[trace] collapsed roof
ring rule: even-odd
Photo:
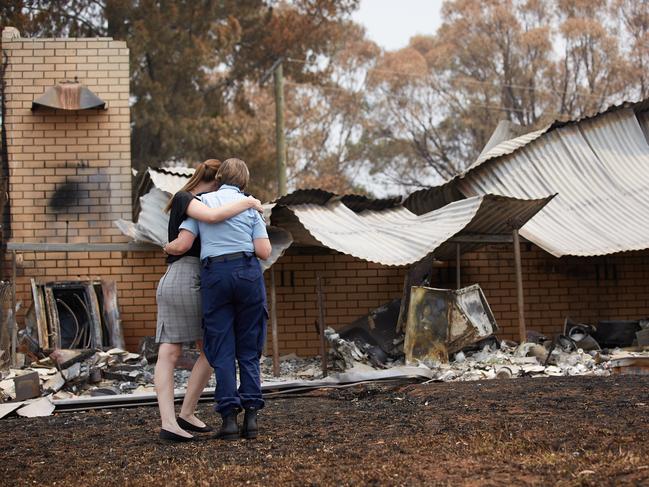
[[[522,236],[557,257],[565,255],[590,256],[645,249],[649,248],[649,200],[646,196],[649,192],[649,99],[636,103],[624,103],[610,108],[591,117],[565,122],[556,122],[544,128],[497,144],[485,151],[464,173],[440,187],[429,190],[429,197],[458,192],[467,197],[489,194],[496,194],[517,198],[537,198],[556,193],[556,197],[520,230]]]
[[[521,132],[519,128],[500,124],[479,158],[462,174],[438,187],[415,192],[401,202],[396,198],[375,200],[355,195],[338,196],[324,190],[298,190],[268,205],[268,216],[273,224],[290,232],[297,244],[325,246],[362,259],[387,265],[403,265],[415,262],[432,253],[438,259],[452,258],[451,241],[460,234],[502,234],[519,227],[521,235],[557,257],[565,255],[586,256],[601,255],[649,248],[649,197],[649,99],[641,102],[617,105],[590,117],[553,123],[543,129],[506,139]],[[171,192],[180,187],[189,176],[188,172],[148,169],[149,184]],[[474,246],[463,246],[463,251],[471,250]]]
[[[553,123],[542,129],[519,136],[520,128],[501,123],[478,159],[462,174],[440,186],[412,193],[402,203],[399,198],[372,199],[356,195],[339,196],[320,189],[298,190],[267,205],[267,221],[289,233],[297,244],[323,246],[366,260],[387,265],[404,265],[416,262],[431,254],[440,259],[448,259],[455,255],[453,243],[458,236],[505,234],[519,228],[522,236],[557,257],[565,255],[590,256],[649,248],[649,199],[645,197],[649,190],[649,99],[636,103],[623,103],[590,117]],[[148,169],[138,192],[156,187],[170,194],[178,190],[190,175],[187,171]],[[475,244],[461,247],[463,252],[475,249]]]
[[[423,214],[415,214],[401,203],[401,198],[373,199],[358,195],[339,195],[319,189],[302,189],[282,197],[272,203],[265,205],[265,215],[273,248],[273,255],[265,265],[270,265],[292,244],[326,247],[357,258],[390,266],[409,265],[432,255],[439,259],[455,258],[457,250],[454,239],[460,236],[468,237],[469,244],[462,244],[462,252],[474,250],[484,236],[511,235],[512,229],[518,229],[551,200],[553,196],[531,199],[522,199],[488,195],[464,199]],[[149,168],[139,187],[149,191],[138,200],[141,208],[137,223],[121,220],[116,222],[121,231],[134,240],[162,244],[166,241],[168,217],[162,210],[171,194],[183,186],[189,175],[177,171],[161,170]]]
[[[553,198],[549,197],[528,200],[487,195],[460,200],[433,211],[417,216],[402,205],[380,210],[364,209],[356,212],[344,202],[344,198],[332,198],[324,204],[306,203],[291,205],[276,204],[271,208],[270,219],[271,223],[290,232],[296,244],[323,246],[368,261],[390,266],[409,265],[432,255],[437,259],[448,260],[456,257],[455,237],[463,235],[473,237],[477,243],[481,236],[508,235],[531,218]],[[463,245],[463,252],[476,247]]]

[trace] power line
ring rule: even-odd
[[[503,87],[520,89],[541,94],[553,93],[559,95],[566,95],[570,93],[566,90],[565,91],[550,89],[540,90],[531,86],[506,83],[497,84],[498,87]],[[380,68],[373,68],[368,71],[373,72],[397,75],[424,79],[430,75],[417,73],[410,73],[401,71],[391,70]],[[484,85],[495,86],[491,81],[482,80],[465,79],[460,80],[454,80],[454,82],[458,82],[466,84]],[[310,63],[306,61],[293,58],[287,58],[285,61],[305,65]],[[601,98],[597,95],[584,93],[580,93],[579,95],[588,98]]]
[[[331,86],[323,85],[308,85],[285,80],[283,84],[298,87],[310,87],[320,89],[324,91],[331,91],[344,93],[349,95],[350,91],[340,87]],[[471,108],[482,108],[488,110],[502,112],[513,112],[528,113],[531,111],[524,109],[500,107],[495,105],[491,105],[471,104]]]

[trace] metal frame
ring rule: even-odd
[[[461,243],[470,244],[504,244],[509,243],[513,244],[515,272],[517,296],[517,302],[519,326],[519,339],[522,344],[527,338],[524,305],[524,296],[520,244],[529,242],[524,238],[520,237],[518,228],[514,228],[511,235],[501,234],[465,234],[457,235],[449,240],[448,242],[456,243],[456,281],[457,289],[460,289],[461,277],[461,272],[460,268],[461,262]]]
[[[273,366],[273,375],[278,378],[280,374],[278,332],[276,305],[276,294],[275,273],[274,266],[271,266],[270,270],[271,288],[271,322],[272,344]]]

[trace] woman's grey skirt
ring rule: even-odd
[[[200,260],[196,257],[186,256],[168,265],[166,272],[159,282],[156,295],[157,301],[157,320],[156,343],[179,343],[195,341],[203,338],[200,286]]]

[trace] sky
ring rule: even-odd
[[[352,16],[353,20],[365,27],[367,36],[381,47],[387,50],[396,50],[407,46],[410,38],[418,34],[434,34],[441,23],[440,12],[443,0],[361,0],[359,9]],[[379,177],[370,175],[367,171],[362,171],[354,177],[356,181],[374,193],[376,197],[385,197],[409,193],[413,189],[399,187]],[[435,184],[436,180],[429,183]]]
[[[390,50],[399,49],[406,46],[411,37],[418,34],[433,34],[440,24],[440,11],[443,0],[361,0],[360,7],[352,16],[354,20],[365,27],[369,38],[385,49]]]

